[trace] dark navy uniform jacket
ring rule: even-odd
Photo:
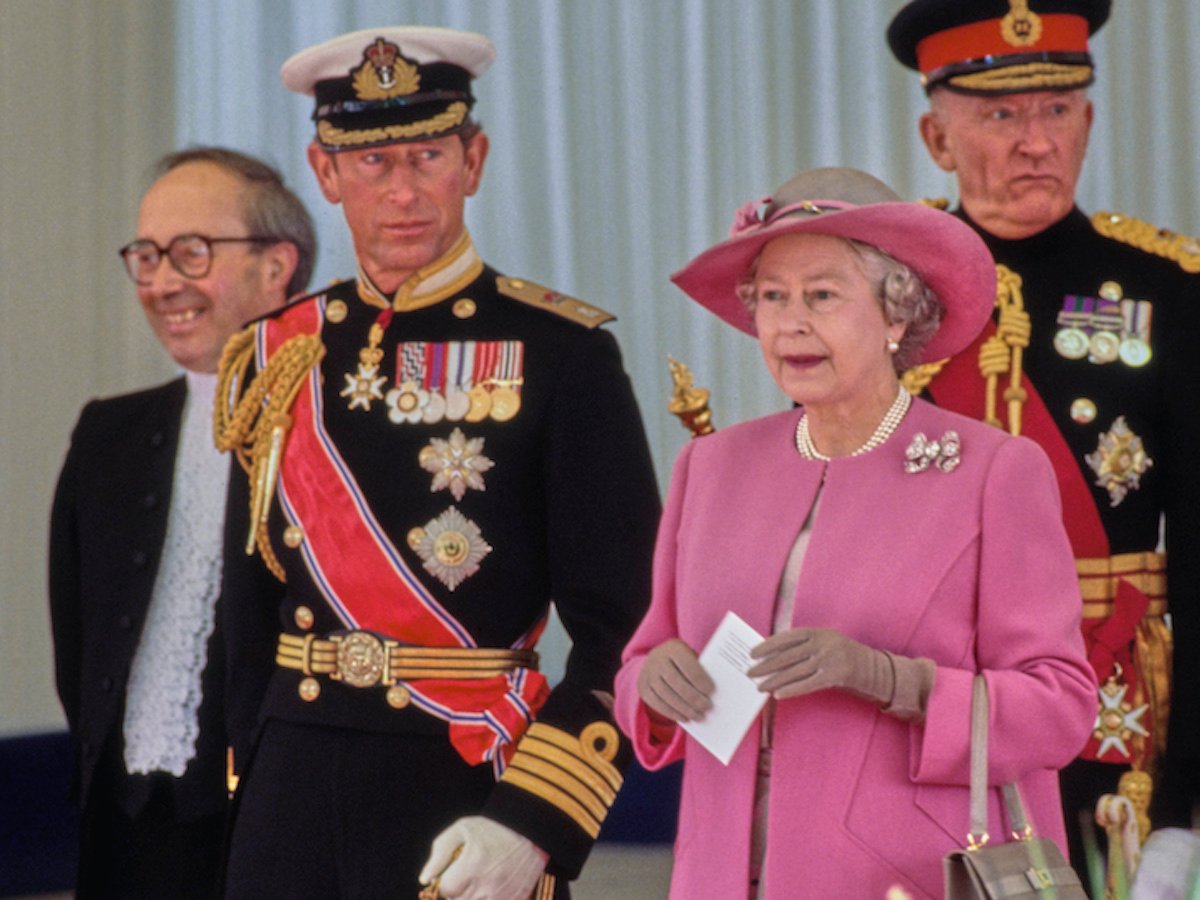
[[[1186,810],[1196,801],[1200,755],[1200,490],[1200,470],[1196,463],[1200,438],[1200,276],[1187,272],[1178,262],[1102,232],[1109,217],[1101,213],[1094,222],[1076,208],[1066,218],[1037,235],[1023,240],[1003,240],[984,231],[960,209],[955,213],[978,231],[998,262],[1020,275],[1025,308],[1031,319],[1031,341],[1023,353],[1025,377],[1039,395],[1085,482],[1112,555],[1154,550],[1158,544],[1160,515],[1166,518],[1167,587],[1175,647],[1168,747],[1155,799],[1168,818],[1186,820]],[[1151,301],[1150,360],[1137,368],[1118,360],[1102,364],[1062,356],[1053,345],[1066,296],[1097,298],[1105,282],[1115,282],[1124,298]],[[1139,439],[1152,462],[1116,506],[1087,459],[1120,416]],[[1064,516],[1078,556],[1084,556],[1073,524],[1083,511],[1081,502],[1073,505],[1065,488]],[[1077,414],[1080,400],[1091,416]],[[1023,432],[1038,441],[1039,435],[1023,428]],[[1008,382],[1001,377],[1001,393]]]
[[[384,401],[353,409],[342,392],[381,310],[361,300],[354,280],[298,302],[339,309],[324,320],[321,368],[325,427],[384,532],[438,603],[466,628],[479,647],[509,647],[541,620],[552,601],[574,644],[564,675],[536,719],[575,737],[590,723],[612,721],[597,692],[610,692],[621,651],[648,605],[652,549],[660,503],[639,412],[613,336],[602,329],[590,328],[502,293],[495,270],[485,267],[472,283],[438,303],[393,314],[381,340],[383,393],[396,385],[398,346],[405,342],[518,341],[524,352],[519,412],[509,420],[392,422]],[[301,606],[314,614],[311,633],[321,635],[347,627],[324,598],[298,551],[281,540],[286,524],[276,499],[267,531],[288,579],[284,585],[268,572],[259,554],[245,556],[249,481],[237,469],[231,483],[225,576],[232,737],[237,757],[244,759],[257,724],[269,718],[395,735],[401,748],[405,735],[446,735],[447,724],[412,705],[396,710],[384,702],[382,688],[358,689],[324,680],[319,698],[307,702],[297,695],[302,673],[274,666],[275,643],[280,631],[302,635],[295,615]],[[550,870],[570,878],[576,875],[593,841],[572,818],[547,799],[501,781],[491,792],[485,813],[524,834],[551,855]],[[453,506],[474,525],[491,549],[474,573],[452,589],[428,572],[408,536]],[[457,427],[467,439],[483,439],[482,452],[494,465],[482,473],[485,489],[468,489],[459,501],[446,490],[431,490],[434,476],[420,464],[421,453],[435,437],[446,441]],[[428,810],[403,810],[404,815],[437,815],[439,799],[431,796]],[[623,740],[613,763],[623,769],[630,756]],[[352,565],[355,549],[347,546],[344,558]]]

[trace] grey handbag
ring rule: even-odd
[[[1065,860],[1056,844],[1049,839],[1036,837],[1027,821],[1016,783],[1002,787],[1014,841],[988,846],[987,811],[988,695],[985,678],[978,674],[973,683],[970,776],[970,829],[967,849],[953,851],[944,858],[945,900],[1016,900],[1020,898],[1088,900],[1078,876]]]

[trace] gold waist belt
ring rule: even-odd
[[[323,638],[312,635],[280,634],[277,648],[276,663],[279,667],[300,671],[307,675],[323,675],[355,687],[390,686],[401,680],[440,679],[487,679],[521,668],[538,669],[538,655],[535,651],[498,648],[451,648],[407,646],[366,631],[352,631]]]
[[[1168,611],[1167,598],[1166,554],[1147,551],[1121,554],[1105,558],[1077,558],[1076,565],[1083,603],[1083,619],[1107,618],[1114,613],[1114,601],[1119,581],[1126,581],[1150,599],[1146,616],[1160,618]]]

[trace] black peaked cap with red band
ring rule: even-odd
[[[899,11],[888,28],[887,39],[894,56],[904,65],[920,72],[926,92],[938,86],[968,94],[996,94],[1043,90],[1068,90],[1088,86],[1093,80],[1094,68],[1087,41],[1105,22],[1110,14],[1111,0],[914,0]]]

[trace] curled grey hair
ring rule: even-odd
[[[946,309],[934,292],[914,270],[877,247],[851,239],[840,238],[855,252],[861,263],[863,272],[875,287],[875,299],[879,301],[888,323],[907,325],[899,349],[893,356],[893,363],[898,374],[918,363],[922,351],[936,332]],[[754,279],[758,263],[757,258],[737,285],[738,296],[752,319],[755,308]]]
[[[287,188],[277,170],[259,159],[227,148],[211,146],[198,146],[168,154],[160,159],[156,167],[156,174],[161,175],[187,163],[208,162],[219,166],[244,180],[250,188],[243,194],[242,217],[249,232],[281,242],[290,242],[297,248],[298,258],[296,268],[287,287],[287,297],[302,293],[307,287],[314,267],[316,254],[316,238],[313,224],[305,206],[293,192]]]

